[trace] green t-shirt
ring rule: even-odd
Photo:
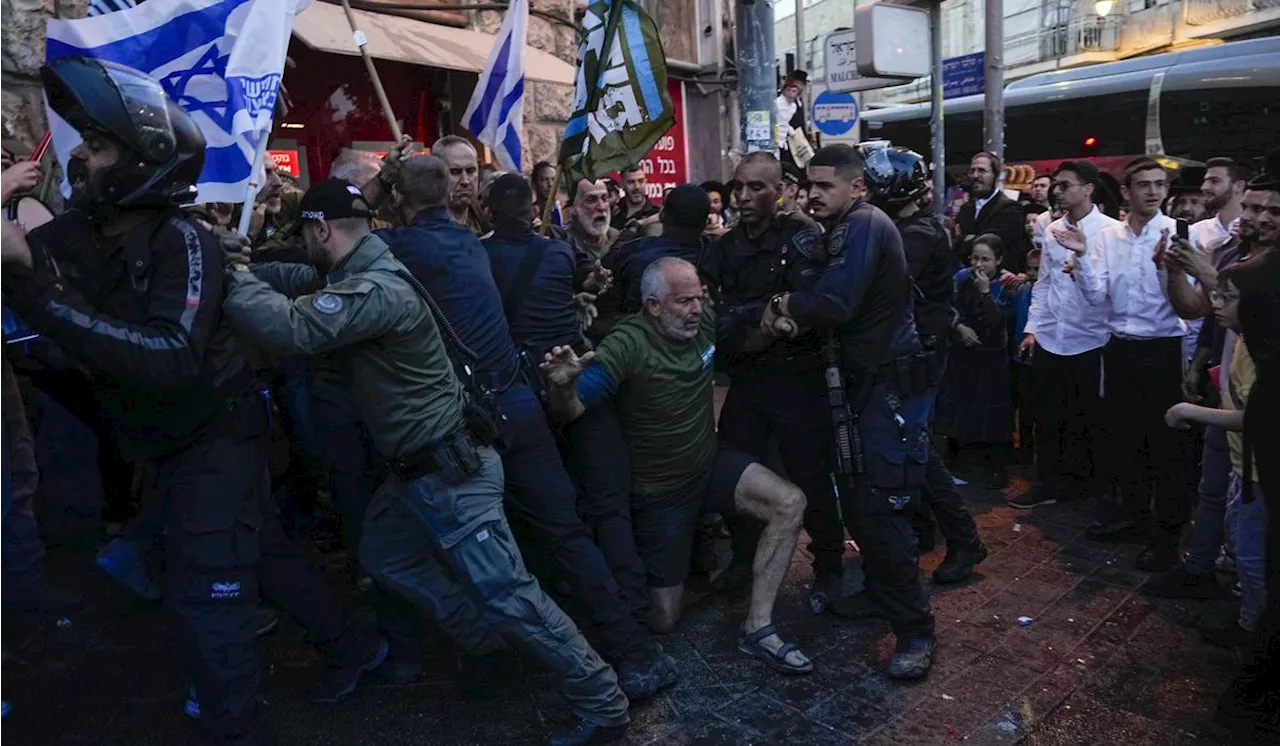
[[[625,317],[598,346],[595,359],[608,373],[617,387],[616,395],[629,449],[633,492],[640,495],[662,494],[683,486],[711,466],[716,450],[712,371],[715,348],[715,321],[712,309],[704,308],[698,335],[690,341],[678,341],[662,336],[648,319],[638,314]]]

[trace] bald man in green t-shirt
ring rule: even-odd
[[[772,624],[773,605],[794,552],[806,501],[801,490],[744,454],[716,446],[712,375],[715,334],[714,312],[704,305],[704,291],[693,264],[671,257],[656,260],[645,269],[641,282],[642,312],[622,319],[594,352],[579,357],[568,346],[552,349],[542,366],[549,382],[551,410],[563,421],[575,420],[590,405],[615,397],[628,441],[632,479],[632,510],[637,548],[645,565],[652,608],[650,626],[657,633],[669,632],[680,619],[683,590],[698,517],[704,512],[744,514],[766,523],[754,562],[750,606],[738,649],[789,675],[812,672],[812,662],[792,644],[781,641]]]

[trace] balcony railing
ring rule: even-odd
[[[1280,0],[1183,0],[1185,7],[1185,22],[1192,26],[1209,24],[1222,20],[1245,15],[1257,11],[1280,7]]]
[[[1007,39],[1005,46],[1006,64],[1010,66],[1029,64],[1068,57],[1079,54],[1095,52],[1114,52],[1120,48],[1121,26],[1119,18],[1084,17],[1072,20],[1064,25],[1042,29]]]

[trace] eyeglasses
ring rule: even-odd
[[[1053,186],[1060,191],[1065,191],[1077,187],[1084,185],[1068,181],[1058,181],[1053,184]]]

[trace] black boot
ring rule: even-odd
[[[891,678],[898,680],[911,680],[923,678],[928,672],[931,666],[933,652],[937,641],[930,635],[929,637],[916,637],[898,640],[894,654],[889,664],[888,673]]]
[[[572,730],[552,735],[548,741],[548,746],[588,746],[594,744],[605,744],[612,743],[622,738],[630,723],[614,726],[604,726],[581,720]]]
[[[933,574],[934,581],[940,584],[951,584],[963,582],[971,576],[974,566],[982,562],[988,555],[988,550],[980,541],[975,547],[949,544],[945,558]]]

